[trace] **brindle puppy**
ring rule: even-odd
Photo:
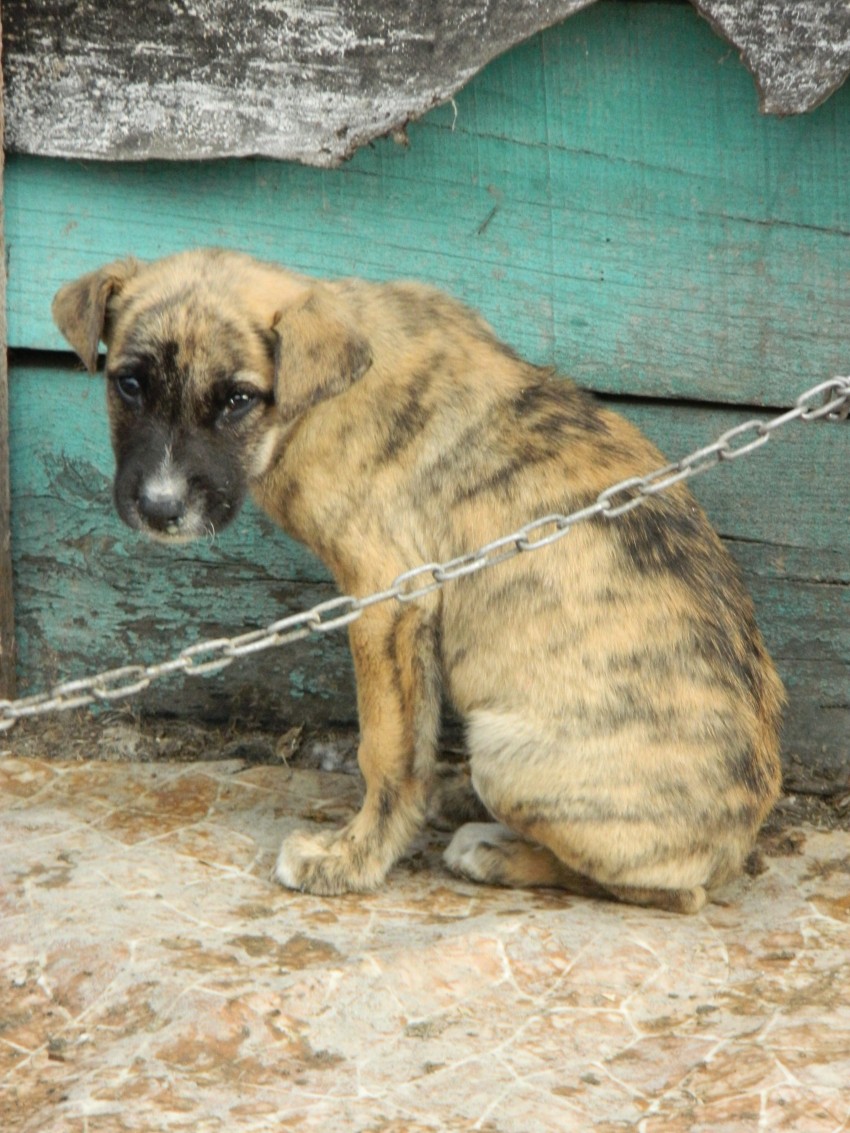
[[[423,822],[434,776],[441,698],[445,694],[466,722],[473,786],[495,822],[462,826],[445,852],[449,868],[477,880],[512,886],[551,885],[681,912],[697,911],[711,891],[737,874],[779,790],[778,729],[783,693],[737,570],[688,490],[680,485],[617,519],[596,518],[551,547],[458,581],[411,604],[377,604],[349,628],[358,687],[365,800],[361,812],[340,832],[296,831],[283,842],[275,873],[282,884],[324,895],[380,885]],[[323,558],[343,592],[366,596],[418,563],[449,559],[546,514],[583,508],[614,481],[656,468],[663,458],[635,428],[568,382],[518,358],[479,316],[429,286],[312,280],[233,252],[202,249],[151,263],[118,261],[61,288],[52,308],[58,325],[91,372],[104,339],[118,512],[128,524],[162,541],[179,542],[219,530],[235,516],[247,491],[283,528]]]

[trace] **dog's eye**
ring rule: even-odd
[[[139,378],[129,373],[118,373],[113,379],[114,386],[120,398],[128,405],[136,408],[141,405],[143,398],[143,385]]]
[[[228,395],[220,414],[220,419],[229,423],[237,421],[246,415],[257,403],[261,399],[259,394],[246,390],[235,390]]]

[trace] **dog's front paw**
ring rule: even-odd
[[[319,895],[331,895],[370,890],[381,882],[384,871],[369,868],[369,863],[358,849],[358,844],[347,831],[319,832],[296,830],[283,840],[274,871],[274,878],[286,887]]]

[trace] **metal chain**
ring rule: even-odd
[[[754,418],[728,430],[710,444],[645,475],[627,478],[602,491],[593,504],[568,514],[549,514],[475,550],[441,563],[424,563],[397,576],[388,588],[361,598],[341,596],[273,622],[265,627],[228,638],[204,640],[184,648],[175,658],[151,665],[132,664],[56,685],[48,692],[12,701],[0,699],[0,732],[10,729],[17,720],[99,703],[109,703],[139,694],[157,680],[179,673],[193,677],[217,673],[243,657],[350,625],[372,606],[389,601],[412,602],[449,583],[522,554],[547,546],[566,536],[574,525],[601,516],[613,520],[680,482],[703,473],[722,463],[745,457],[768,442],[777,431],[793,421],[838,420],[850,417],[850,377],[834,377],[805,391],[796,400],[793,408],[765,422]]]

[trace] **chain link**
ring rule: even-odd
[[[576,524],[601,516],[612,521],[682,481],[748,455],[768,442],[782,428],[793,421],[846,420],[850,414],[850,377],[834,377],[801,393],[792,408],[767,421],[749,420],[726,431],[712,443],[643,476],[628,477],[601,492],[594,503],[567,515],[551,514],[538,519],[471,552],[446,561],[422,564],[397,576],[387,589],[359,598],[350,595],[340,596],[238,636],[200,641],[183,649],[175,658],[149,665],[125,665],[90,677],[62,682],[47,692],[12,701],[0,699],[0,733],[12,727],[17,720],[99,703],[107,704],[139,694],[156,681],[178,673],[188,676],[205,676],[221,672],[239,658],[348,626],[374,605],[394,600],[403,603],[417,601],[447,584],[524,553],[536,551],[565,537]]]

